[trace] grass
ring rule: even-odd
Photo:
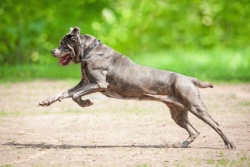
[[[37,64],[28,64],[8,65],[4,65],[1,67],[0,74],[0,82],[13,82],[24,81],[28,81],[36,79],[51,79],[55,80],[66,79],[71,79],[80,78],[80,65],[71,65],[66,67],[60,66],[55,62],[54,64],[39,65]]]
[[[240,152],[242,153],[237,153],[234,158],[230,157],[228,157],[228,152],[226,152],[220,151],[218,154],[219,158],[211,158],[213,159],[207,158],[211,155],[208,155],[208,157],[204,158],[195,157],[188,159],[181,160],[176,162],[174,166],[200,166],[198,167],[207,166],[219,167],[224,166],[230,167],[241,166],[250,166],[250,158],[248,154],[246,153]],[[215,153],[211,153],[209,154],[214,154]],[[190,163],[185,163],[188,162]]]
[[[215,166],[233,166],[231,167],[236,166],[250,166],[250,157],[246,155],[242,155],[244,156],[239,156],[238,158],[234,159],[222,158],[218,160],[214,160],[214,159],[207,160],[207,164],[209,164]]]
[[[12,165],[8,164],[4,165],[1,165],[0,167],[12,167]]]
[[[250,82],[250,50],[234,50],[216,49],[214,50],[187,50],[189,51],[179,50],[161,51],[154,53],[149,53],[142,56],[133,58],[135,62],[157,68],[173,71],[187,75],[192,76],[199,78],[203,80],[208,80],[222,82]]]
[[[178,50],[160,51],[149,53],[143,53],[131,55],[131,57],[136,63],[145,65],[161,69],[173,71],[198,78],[204,80],[214,81],[219,82],[250,82],[250,49],[241,50],[225,49],[203,50],[199,50]],[[36,79],[76,79],[80,78],[80,65],[70,65],[66,67],[60,66],[57,64],[57,60],[51,56],[52,62],[51,64],[42,65],[36,64],[28,64],[6,65],[1,65],[0,72],[0,82],[7,82],[28,81]]]
[[[250,106],[250,101],[241,101],[240,104],[242,106]]]
[[[0,111],[0,117],[11,116],[19,116],[23,114],[20,112],[16,112],[4,111]]]

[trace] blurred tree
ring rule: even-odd
[[[117,50],[126,53],[141,51],[151,51],[160,49],[183,48],[211,48],[220,47],[243,48],[248,46],[250,33],[250,22],[246,20],[250,17],[250,2],[247,0],[235,1],[219,0],[196,0],[192,1],[184,0],[156,0],[158,1],[146,0],[137,1],[131,0],[78,0],[72,1],[64,0],[56,1],[45,0],[41,1],[19,0],[5,0],[1,2],[0,13],[0,28],[2,45],[0,45],[0,64],[31,63],[50,63],[51,58],[40,58],[50,53],[50,50],[57,46],[61,37],[70,30],[69,28],[77,25],[82,29],[82,33],[92,34]]]

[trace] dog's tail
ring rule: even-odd
[[[200,88],[207,88],[208,87],[213,88],[213,85],[209,82],[204,82],[199,80],[195,78],[193,78],[193,81],[194,85]]]

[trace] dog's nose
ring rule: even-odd
[[[56,56],[56,49],[55,49],[51,51],[52,55],[55,56]]]

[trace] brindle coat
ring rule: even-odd
[[[209,114],[206,107],[201,98],[197,87],[201,88],[214,87],[210,82],[203,82],[195,78],[169,71],[160,70],[136,64],[129,58],[117,52],[108,46],[99,42],[96,38],[89,35],[80,35],[80,29],[76,27],[71,29],[70,33],[64,36],[59,47],[52,51],[53,56],[60,58],[60,64],[67,65],[71,62],[77,63],[81,63],[82,75],[82,80],[76,86],[53,97],[39,103],[39,106],[48,106],[56,101],[60,101],[66,98],[72,98],[80,107],[86,107],[94,104],[88,99],[83,101],[81,97],[88,94],[99,92],[109,97],[125,99],[153,100],[165,103],[169,108],[173,119],[179,126],[187,130],[189,136],[183,143],[174,146],[179,147],[186,147],[195,140],[199,133],[191,124],[188,118],[188,110],[214,129],[221,137],[228,148],[235,148],[234,144],[226,137],[219,125]]]

